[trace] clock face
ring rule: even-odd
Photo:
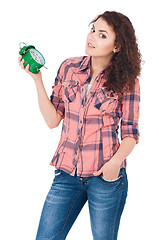
[[[42,65],[44,65],[44,59],[40,53],[35,49],[30,49],[30,53],[33,59],[37,62]]]

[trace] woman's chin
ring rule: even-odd
[[[92,56],[92,53],[87,49],[85,49],[85,53],[89,56]]]

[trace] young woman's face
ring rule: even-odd
[[[106,21],[101,18],[100,18],[95,22],[94,22],[91,28],[91,30],[88,34],[86,41],[86,45],[85,50],[86,54],[87,54],[93,57],[99,57],[110,58],[114,55],[113,51],[116,50],[114,44],[115,39],[116,37],[114,32],[112,28],[108,25]]]

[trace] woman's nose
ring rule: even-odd
[[[89,37],[92,42],[95,42],[95,35],[92,33]]]

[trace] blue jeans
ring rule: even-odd
[[[121,168],[118,179],[112,181],[108,181],[104,179],[102,175],[82,178],[77,176],[78,175],[73,176],[59,169],[55,169],[55,176],[51,187],[46,198],[41,215],[41,216],[37,233],[36,240],[61,240],[65,239],[68,233],[80,212],[86,202],[88,201],[89,210],[91,223],[91,228],[94,240],[116,240],[121,216],[123,211],[127,195],[128,185],[127,176],[125,168]]]

